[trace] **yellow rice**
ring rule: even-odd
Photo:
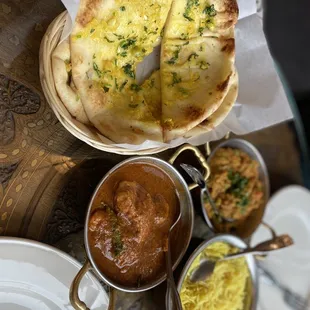
[[[216,263],[216,264],[213,274],[205,281],[193,283],[188,279],[191,273],[199,264],[200,260],[206,257],[211,257],[217,259],[238,250],[227,244],[222,242],[216,242],[207,247],[202,253],[198,255],[190,267],[182,285],[180,296],[182,302],[183,310],[244,310],[244,300],[246,292],[246,285],[250,274],[246,263],[245,258],[240,258]]]

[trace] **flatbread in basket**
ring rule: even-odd
[[[234,37],[234,26],[237,20],[238,10],[235,0],[200,1],[196,0],[152,1],[125,0],[105,1],[81,0],[79,12],[69,40],[61,43],[54,51],[52,57],[53,78],[58,95],[66,108],[75,119],[89,127],[115,143],[139,144],[147,140],[167,142],[180,137],[188,137],[211,130],[223,120],[230,110],[237,96],[238,81],[234,63],[235,54]],[[139,84],[136,75],[136,67],[161,43],[160,69],[152,73],[146,80]]]

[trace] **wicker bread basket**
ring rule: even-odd
[[[65,11],[54,20],[48,28],[42,40],[40,50],[40,77],[42,88],[48,103],[59,120],[66,129],[77,138],[81,140],[95,148],[103,151],[125,155],[146,155],[158,153],[168,149],[168,147],[160,147],[144,150],[129,150],[124,148],[113,146],[114,142],[101,135],[94,127],[84,125],[73,117],[70,114],[58,95],[55,87],[51,63],[51,57],[54,50],[57,46],[60,40],[63,29],[67,18],[69,18],[69,14]]]

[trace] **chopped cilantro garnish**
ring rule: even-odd
[[[173,57],[169,60],[165,63],[172,65],[175,64],[179,56],[179,54],[181,50],[181,46],[177,46],[177,48],[173,53]]]
[[[93,27],[90,31],[90,33],[93,33],[95,30]]]
[[[194,52],[195,53],[190,54],[189,58],[188,56],[188,61],[191,61],[193,57],[195,59],[198,59],[196,58],[200,56],[198,54]]]
[[[189,37],[188,33],[184,34],[186,33],[182,33],[180,37],[182,40],[186,40],[190,38]]]
[[[243,208],[247,206],[249,203],[249,198],[245,195],[243,195],[238,203],[238,206],[243,207]]]
[[[193,21],[193,19],[194,18],[190,17],[191,11],[194,6],[198,7],[199,5],[199,0],[187,0],[187,3],[185,9],[185,14],[184,12],[183,17],[187,19],[189,21]]]
[[[136,92],[140,91],[142,89],[139,85],[135,84],[131,84],[130,87],[130,89]]]
[[[119,35],[116,33],[112,33],[119,39],[117,40],[121,40],[125,38],[124,37],[123,35]]]
[[[125,40],[120,43],[120,47],[126,50],[132,45],[134,45],[136,41],[136,39],[132,38],[134,39],[128,38],[130,39]]]
[[[208,69],[210,64],[204,61],[201,61],[200,64],[200,69],[204,70]]]
[[[114,253],[116,257],[119,256],[122,251],[123,251],[124,247],[121,237],[120,231],[117,228],[113,233],[113,239],[112,237],[113,243]]]
[[[215,9],[214,4],[211,5],[206,7],[203,11],[203,13],[207,14],[209,17],[213,17],[217,15],[217,11]]]
[[[120,9],[121,11],[125,11],[126,10],[125,6],[121,6]]]
[[[110,39],[105,36],[104,39],[109,43],[114,43],[115,41],[110,40]]]
[[[178,76],[176,72],[172,72],[172,82],[171,86],[175,86],[174,85],[182,82],[182,81],[181,77]]]
[[[128,65],[127,63],[124,67],[123,65],[123,70],[125,74],[134,79],[135,78],[135,74],[132,68],[132,65],[128,63]]]
[[[124,245],[122,239],[121,232],[119,228],[118,218],[117,217],[114,211],[110,206],[104,205],[103,204],[103,208],[107,211],[110,223],[112,224],[112,241],[114,256],[118,257],[124,248]]]
[[[128,82],[128,80],[127,80],[123,82],[119,88],[120,91],[122,91],[124,87],[125,87]]]
[[[206,27],[210,30],[214,29],[214,21],[213,23],[212,19],[207,19],[206,22]]]
[[[190,21],[193,21],[193,19],[186,13],[183,14],[184,18],[185,18]]]
[[[237,197],[239,197],[243,196],[242,193],[249,181],[246,177],[243,177],[240,173],[229,170],[228,173],[228,178],[231,182],[231,185],[227,192],[232,194]]]
[[[101,78],[102,74],[102,72],[99,68],[97,64],[98,63],[93,62],[93,68],[99,78]]]
[[[109,91],[112,86],[111,84],[104,84],[103,87],[103,89],[105,93],[109,92]]]
[[[181,87],[178,89],[182,94],[187,95],[188,95],[189,91],[188,93],[188,90],[182,87]]]

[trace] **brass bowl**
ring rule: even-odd
[[[202,212],[206,222],[211,231],[215,233],[231,233],[238,236],[242,238],[246,238],[252,235],[253,233],[261,223],[268,200],[269,200],[270,192],[269,178],[267,168],[263,158],[259,152],[252,144],[245,140],[241,139],[231,139],[223,142],[218,145],[212,152],[206,161],[209,163],[219,148],[223,148],[227,147],[241,150],[248,154],[251,158],[259,163],[259,178],[263,185],[264,194],[264,198],[263,202],[260,207],[252,211],[248,217],[243,221],[237,222],[235,227],[231,226],[234,224],[221,224],[217,223],[211,219],[208,215],[206,210],[204,206],[204,197],[207,195],[203,189],[200,194],[201,202]]]

